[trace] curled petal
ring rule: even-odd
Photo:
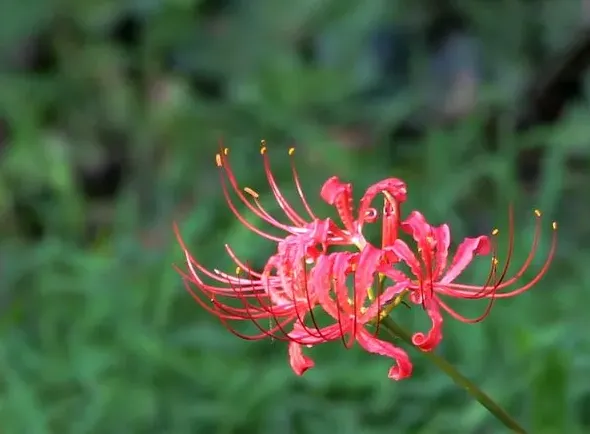
[[[433,228],[427,221],[423,214],[418,211],[412,211],[408,216],[401,224],[401,229],[405,232],[412,236],[412,237],[416,242],[421,243],[425,241],[427,237],[432,236],[432,232]]]
[[[335,176],[328,179],[324,184],[321,190],[320,194],[323,200],[329,204],[335,206],[344,226],[351,234],[355,232],[354,223],[354,218],[352,212],[353,205],[352,186],[350,183],[344,183],[340,181],[338,177]]]
[[[304,374],[307,370],[313,367],[315,363],[312,359],[304,355],[302,350],[302,346],[295,342],[289,342],[288,353],[289,351],[289,361],[292,368],[296,375],[300,376]]]
[[[366,351],[391,358],[395,360],[396,365],[390,368],[388,375],[389,378],[397,381],[408,377],[411,375],[413,367],[409,358],[406,352],[390,343],[376,338],[370,333],[363,328],[357,333],[357,341]]]
[[[432,326],[429,332],[426,334],[419,332],[414,334],[412,338],[413,344],[424,351],[431,351],[436,348],[442,339],[442,326],[443,320],[437,301],[430,299],[425,302],[425,309],[432,322]]]
[[[394,200],[399,203],[405,202],[407,197],[407,186],[402,180],[395,178],[387,178],[368,187],[360,201],[359,208],[359,217],[363,217],[369,208],[372,201],[379,193],[386,193]]]
[[[491,242],[489,236],[480,236],[475,238],[466,238],[458,247],[452,262],[446,274],[440,279],[440,283],[445,284],[453,282],[466,268],[476,255],[488,255],[491,251]]]

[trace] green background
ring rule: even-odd
[[[504,433],[490,414],[410,348],[415,370],[412,378],[398,383],[387,380],[388,360],[334,343],[308,350],[317,366],[299,378],[290,371],[285,344],[278,342],[244,342],[233,336],[191,300],[171,264],[183,262],[172,232],[172,221],[178,221],[191,252],[207,266],[232,270],[222,244],[227,242],[258,268],[273,250],[272,244],[247,231],[226,208],[213,159],[220,139],[231,149],[231,161],[240,182],[257,190],[271,210],[277,210],[265,180],[258,148],[260,139],[266,138],[276,176],[288,197],[296,199],[286,149],[297,146],[296,161],[309,200],[320,215],[328,215],[318,196],[322,181],[335,174],[354,183],[357,197],[370,184],[389,175],[402,178],[410,185],[406,210],[421,209],[434,224],[449,222],[456,240],[498,227],[505,236],[508,205],[514,203],[517,226],[512,271],[529,253],[534,227],[534,207],[544,211],[540,253],[526,277],[532,278],[550,244],[551,218],[560,221],[559,248],[549,275],[532,290],[518,298],[500,301],[483,324],[465,325],[447,318],[440,352],[536,434],[590,432],[590,343],[588,319],[590,268],[588,101],[571,104],[558,123],[517,133],[513,129],[524,85],[546,57],[564,47],[580,24],[580,2],[456,1],[480,45],[483,79],[477,106],[459,122],[443,127],[435,115],[418,115],[424,134],[417,138],[393,139],[387,134],[409,115],[441,111],[434,101],[446,98],[438,70],[431,71],[423,30],[437,2],[316,0],[243,2],[223,12],[195,8],[197,0],[75,1],[5,0],[0,7],[0,116],[6,136],[0,147],[0,431],[5,434],[134,433]],[[367,89],[384,78],[365,48],[373,30],[387,24],[409,29],[412,37],[400,43],[412,53],[396,88],[367,94]],[[127,154],[123,180],[115,195],[87,198],[79,174],[100,172],[112,155]],[[296,49],[296,41],[320,39],[327,54],[324,62],[304,62]],[[124,45],[112,32],[125,16],[133,16],[143,23],[135,41]],[[26,67],[38,41],[55,54],[55,65],[35,72]],[[518,177],[519,157],[541,153],[539,174],[525,183]],[[201,82],[221,78],[225,86],[221,98],[195,91],[196,74]],[[428,325],[421,309],[401,310],[399,320],[414,330]],[[484,282],[488,265],[483,260],[465,275],[465,281]],[[495,145],[490,147],[488,117],[497,108],[502,113],[495,125]],[[26,229],[31,220],[44,228],[43,236],[32,236]],[[463,313],[481,313],[482,306],[458,306]]]

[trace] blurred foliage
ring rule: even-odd
[[[318,365],[299,379],[290,370],[282,343],[239,341],[191,301],[171,265],[183,260],[170,228],[176,220],[195,255],[208,266],[229,266],[222,244],[229,241],[239,254],[260,266],[273,247],[242,227],[225,206],[213,159],[220,138],[231,150],[231,162],[240,181],[270,199],[258,150],[260,138],[267,139],[276,175],[288,195],[295,198],[286,147],[297,145],[296,159],[310,202],[320,210],[319,185],[334,173],[355,183],[357,194],[380,177],[397,176],[409,182],[410,198],[406,211],[419,207],[434,223],[450,222],[457,237],[506,227],[507,203],[514,202],[518,221],[515,268],[530,250],[534,206],[560,221],[560,248],[550,273],[535,289],[517,299],[500,301],[485,323],[469,326],[447,320],[441,353],[537,434],[589,432],[590,428],[590,337],[588,330],[590,235],[588,100],[585,90],[563,112],[559,121],[516,133],[514,126],[526,83],[552,54],[564,48],[583,24],[582,1],[455,1],[453,13],[445,2],[273,0],[230,1],[178,0],[53,2],[5,0],[0,5],[0,422],[3,434],[88,433],[476,433],[501,432],[502,427],[480,406],[414,352],[415,377],[397,384],[386,379],[389,361],[333,344],[309,351]],[[427,327],[424,314],[416,309],[399,313],[408,326]],[[487,119],[494,111],[500,111],[492,145]],[[535,168],[531,176],[522,174],[523,154]],[[543,229],[542,252],[549,246],[549,219]],[[485,262],[470,277],[484,281]]]

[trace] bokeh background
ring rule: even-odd
[[[273,210],[258,151],[260,139],[267,139],[276,175],[288,196],[294,197],[287,148],[296,145],[296,160],[309,201],[322,213],[318,190],[325,179],[335,174],[354,183],[358,195],[371,183],[389,175],[404,178],[410,186],[407,210],[420,208],[433,223],[450,222],[456,237],[486,233],[496,226],[506,235],[508,204],[514,204],[517,226],[513,269],[526,257],[532,242],[535,207],[545,212],[539,254],[527,278],[541,265],[549,245],[551,218],[560,221],[559,248],[549,275],[527,295],[499,302],[486,322],[472,326],[446,320],[445,339],[438,351],[503,405],[533,433],[590,433],[590,267],[590,140],[588,90],[590,4],[583,0],[356,1],[348,0],[191,0],[79,1],[3,0],[0,5],[0,431],[5,434],[192,433],[501,433],[505,429],[485,410],[411,349],[416,370],[412,379],[397,384],[385,378],[390,361],[333,343],[309,351],[317,366],[298,378],[289,369],[285,346],[278,342],[245,343],[229,333],[190,299],[171,264],[183,262],[171,228],[176,220],[194,254],[208,266],[230,267],[222,246],[226,241],[258,267],[272,251],[272,245],[244,229],[225,206],[213,158],[220,139],[229,148],[239,182],[258,190]],[[420,309],[401,309],[400,321],[415,329],[428,325]],[[465,276],[483,283],[488,264],[482,263]],[[466,313],[478,313],[482,307],[461,306]]]

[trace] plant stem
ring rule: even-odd
[[[412,343],[411,334],[389,317],[383,319],[381,323],[381,327],[394,337],[398,337],[418,350],[422,353],[441,370],[454,380],[454,382],[463,388],[473,397],[477,400],[508,428],[517,433],[526,434],[526,430],[517,423],[509,414],[471,381],[460,373],[445,359],[433,352],[426,352],[419,349]]]

